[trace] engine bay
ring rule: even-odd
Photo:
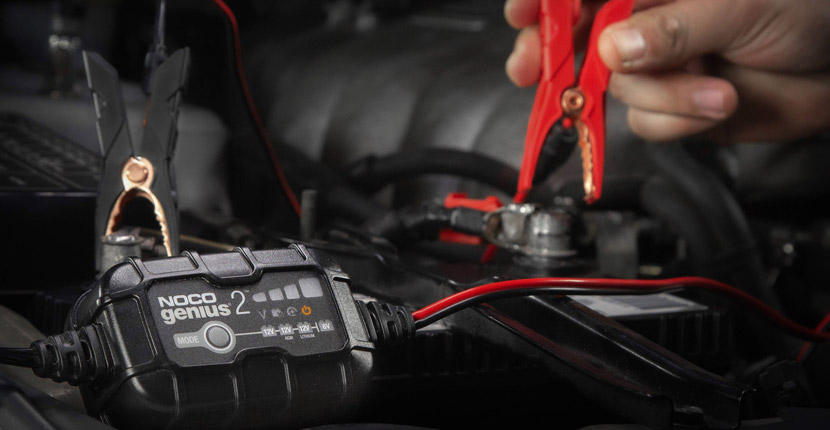
[[[7,240],[0,255],[0,428],[361,428],[372,429],[540,427],[617,430],[691,428],[830,429],[830,187],[830,133],[793,141],[723,145],[699,136],[669,143],[646,142],[628,128],[624,106],[611,96],[587,106],[602,110],[599,135],[578,136],[584,101],[552,126],[545,123],[538,163],[527,173],[526,139],[536,88],[516,88],[503,73],[515,33],[504,21],[502,0],[111,1],[9,1],[0,6],[6,50],[0,68],[0,226]]]

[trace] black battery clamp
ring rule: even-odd
[[[375,347],[410,338],[415,330],[411,314],[401,307],[384,304],[356,302],[351,295],[348,278],[331,258],[299,244],[285,249],[254,251],[240,247],[233,252],[205,255],[185,251],[181,256],[148,260],[131,258],[106,272],[95,287],[80,298],[69,315],[67,332],[33,343],[32,348],[40,351],[41,365],[34,368],[38,375],[79,384],[89,413],[118,428],[248,428],[305,426],[334,421],[355,409],[370,378]]]

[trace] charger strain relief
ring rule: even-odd
[[[410,311],[406,307],[373,301],[368,302],[359,300],[356,303],[365,325],[369,338],[376,346],[381,347],[396,345],[404,342],[414,337],[415,331],[415,323]]]
[[[82,383],[91,383],[99,380],[107,374],[109,369],[109,362],[100,329],[97,325],[82,326],[77,330],[69,330],[60,334],[50,336],[32,343],[31,347],[40,357],[40,366],[32,369],[37,376],[51,379],[57,382],[67,382],[71,385],[78,385]]]

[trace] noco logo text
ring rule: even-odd
[[[165,324],[171,325],[179,321],[190,319],[197,319],[231,315],[230,304],[216,304],[217,300],[215,293],[178,295],[162,297],[158,297],[158,301],[161,308],[160,314]]]

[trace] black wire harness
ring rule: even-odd
[[[31,348],[0,348],[0,364],[3,364],[24,367],[29,367],[33,368],[41,366],[41,357]]]
[[[389,184],[425,175],[444,174],[473,180],[493,187],[509,195],[513,194],[517,188],[519,172],[503,162],[479,153],[442,148],[427,148],[418,150],[401,152],[382,157],[372,156],[357,161],[346,168],[345,174],[349,181],[357,188],[374,194]]]
[[[441,202],[428,202],[416,207],[407,208],[396,211],[391,211],[379,217],[365,223],[366,230],[372,235],[382,237],[394,244],[400,246],[422,240],[436,240],[442,228],[451,228],[456,231],[481,237],[486,229],[486,212],[463,207],[446,208]]]

